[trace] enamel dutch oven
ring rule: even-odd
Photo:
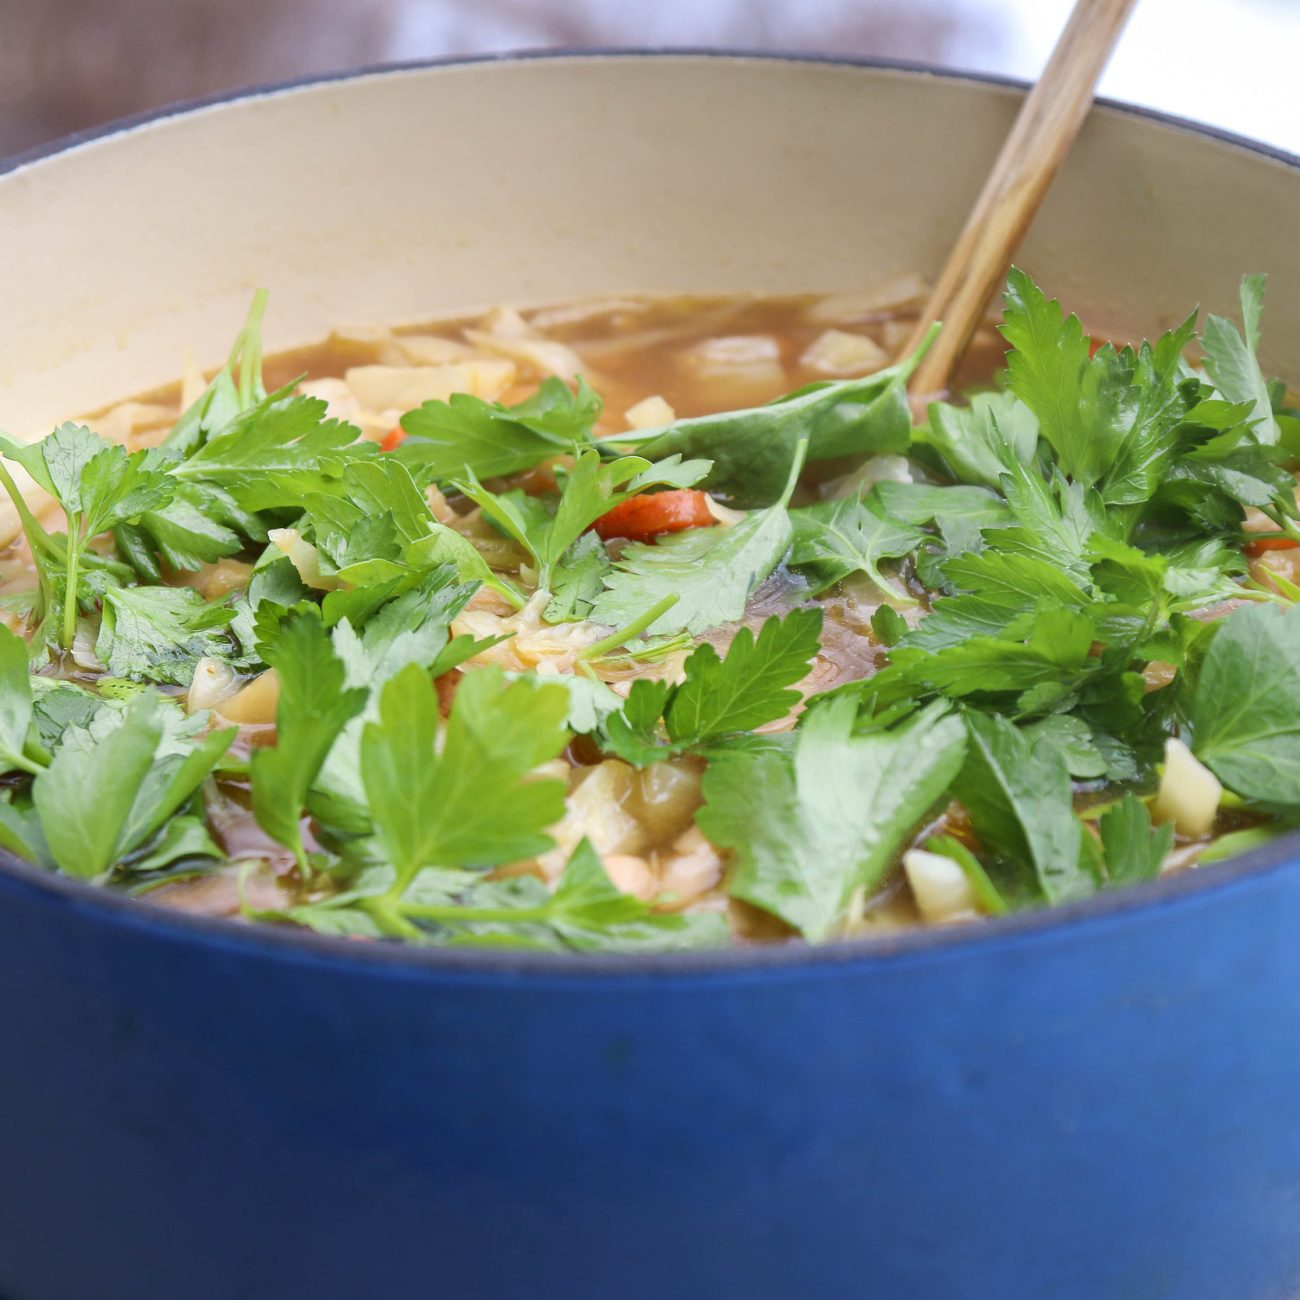
[[[15,865],[0,866],[0,1293],[8,1300],[351,1300],[366,1297],[819,1300],[1288,1300],[1300,1290],[1300,841],[1286,841],[1232,864],[1051,912],[890,941],[627,959],[400,950],[187,918]],[[28,433],[174,377],[187,344],[204,363],[221,358],[255,284],[271,288],[271,345],[309,343],[338,322],[419,320],[447,310],[621,291],[844,290],[938,265],[1016,110],[1021,88],[894,67],[683,53],[562,56],[395,68],[245,94],[132,122],[11,163],[0,177],[0,424]],[[1091,321],[1128,336],[1173,324],[1192,303],[1231,313],[1242,272],[1269,271],[1265,366],[1300,378],[1300,164],[1176,122],[1105,105],[1093,113],[1022,254],[1030,271]]]

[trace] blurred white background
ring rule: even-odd
[[[1070,7],[1070,0],[0,0],[0,154],[24,148],[61,134],[168,102],[247,85],[372,62],[529,48],[609,46],[721,46],[899,58],[1029,78],[1037,74]],[[1292,89],[1300,56],[1300,0],[1142,0],[1102,87],[1103,94],[1208,122],[1300,153],[1300,98]]]

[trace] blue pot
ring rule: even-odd
[[[417,1296],[659,1300],[666,1296],[826,1297],[1201,1300],[1293,1297],[1300,1280],[1300,872],[1284,853],[1205,875],[1192,888],[1160,886],[1060,915],[991,925],[978,935],[921,935],[878,950],[859,946],[629,962],[399,953],[186,920],[17,871],[0,873],[0,1155],[0,1288],[9,1300]]]
[[[743,1297],[747,1300],[1285,1300],[1300,1287],[1300,844],[1286,841],[1237,863],[1045,914],[887,941],[628,960],[406,951],[189,918],[6,863],[0,871],[0,1292],[8,1300],[354,1300],[366,1296],[584,1300]],[[782,113],[851,125],[856,114],[969,143],[974,161],[955,163],[952,224],[1015,104],[1007,88],[834,64],[679,56],[403,70],[272,94],[139,127],[0,177],[0,224],[27,221],[36,262],[52,268],[59,243],[40,244],[49,186],[111,215],[119,176],[186,177],[196,154],[240,130],[244,160],[304,106],[346,158],[348,117],[382,110],[385,95],[482,96],[527,92],[532,122],[586,79],[609,78],[638,108],[717,92],[717,115],[775,113],[772,148],[789,150]],[[1237,273],[1263,263],[1280,271],[1269,305],[1281,344],[1300,344],[1300,271],[1294,251],[1300,184],[1290,164],[1136,116],[1104,110],[1037,227],[1028,263],[1119,300],[1133,282],[1160,311],[1203,295],[1226,310]],[[220,209],[226,263],[255,263],[260,240],[285,243],[302,175],[268,189],[264,207]],[[1104,262],[1089,240],[1134,207],[1134,165],[1114,169],[1117,154],[1139,168],[1157,218],[1189,222],[1199,185],[1201,227],[1132,228]],[[157,295],[150,259],[206,220],[197,195],[176,183],[180,228],[148,228],[118,248]],[[118,274],[114,258],[74,261],[80,291],[53,290],[47,331]],[[203,333],[211,253],[197,246],[192,280],[167,286]],[[661,254],[641,280],[617,279],[616,247],[593,227],[592,253],[606,286],[669,282]],[[940,248],[949,230],[893,221],[878,228],[882,261],[911,241]],[[103,375],[76,357],[52,372],[87,407]],[[540,295],[552,288],[541,259],[503,271]],[[120,364],[128,369],[162,326],[145,320]],[[36,413],[49,393],[19,385],[6,397]],[[863,184],[892,185],[880,131],[875,171]],[[830,208],[842,199],[843,168],[826,172]],[[755,202],[748,229],[782,225]],[[24,275],[23,256],[7,252],[6,274]],[[321,320],[348,317],[325,295]]]

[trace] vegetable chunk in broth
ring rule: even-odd
[[[864,292],[779,298],[622,296],[403,327],[340,329],[321,346],[262,359],[262,293],[222,368],[25,443],[3,438],[3,623],[0,635],[0,843],[11,856],[171,907],[376,941],[614,951],[871,935],[1051,906],[1229,857],[1300,824],[1299,417],[1256,362],[1264,281],[1243,281],[1240,324],[1212,316],[1135,347],[1095,342],[1021,271],[1011,272],[1000,330],[982,330],[959,383],[965,396],[912,417],[906,384],[918,357],[894,360],[925,292],[911,277]]]

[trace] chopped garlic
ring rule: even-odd
[[[799,362],[804,366],[831,375],[854,375],[871,373],[887,364],[886,352],[868,336],[831,329],[821,334],[802,354]]]
[[[654,395],[641,400],[624,412],[624,416],[630,428],[634,430],[645,430],[672,424],[676,417],[674,410],[670,404],[660,396]]]
[[[1156,823],[1172,822],[1180,835],[1196,837],[1208,834],[1213,826],[1223,790],[1222,785],[1210,770],[1198,760],[1181,740],[1170,738],[1165,742],[1165,764],[1153,810]]]
[[[903,854],[903,867],[918,908],[924,920],[931,923],[968,919],[976,914],[976,900],[969,881],[957,862],[943,855],[919,849],[912,849]]]

